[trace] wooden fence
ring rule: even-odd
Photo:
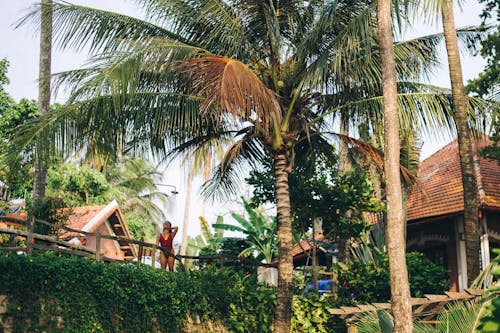
[[[446,305],[452,302],[457,302],[474,301],[482,297],[484,290],[478,289],[465,289],[464,292],[446,292],[442,295],[427,294],[420,298],[411,298],[412,311],[412,315],[414,319],[418,318],[421,323],[437,324],[436,318],[442,311]],[[357,333],[358,331],[354,323],[361,316],[369,312],[381,310],[391,312],[391,303],[372,303],[370,304],[360,305],[349,307],[343,307],[327,310],[330,314],[338,316],[345,321],[348,327],[348,333]]]
[[[57,225],[41,220],[32,218],[25,220],[4,216],[0,216],[0,222],[6,223],[8,227],[0,228],[0,234],[12,235],[20,237],[25,241],[23,246],[12,245],[6,246],[0,246],[0,251],[14,252],[21,251],[30,256],[33,250],[48,251],[52,251],[77,256],[88,257],[92,257],[98,260],[114,262],[130,262],[130,260],[120,260],[107,257],[102,254],[100,250],[102,239],[108,239],[138,247],[138,256],[137,261],[141,262],[145,253],[150,251],[152,261],[151,265],[155,268],[155,259],[157,251],[162,251],[165,255],[173,257],[182,264],[182,259],[217,261],[220,268],[222,268],[226,259],[236,260],[243,263],[247,263],[254,266],[273,267],[277,265],[262,263],[252,259],[231,255],[196,256],[178,255],[170,252],[165,248],[159,245],[120,236],[105,235],[100,233],[83,231],[71,228],[64,225]],[[89,236],[96,237],[96,244],[95,249],[90,249],[72,244],[66,241],[59,239],[57,235],[59,230],[63,230],[85,236]],[[46,235],[33,232],[37,223],[48,227],[53,231],[51,235]]]

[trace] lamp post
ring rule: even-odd
[[[163,210],[163,218],[166,218],[165,212],[171,211],[170,212],[174,211],[174,206],[173,206],[175,201],[170,200],[170,195],[167,195],[168,197],[166,204],[167,202],[168,207],[163,207],[162,212]],[[178,194],[179,194],[175,185],[168,184],[164,184],[160,183],[161,184],[154,184],[159,187],[161,186],[168,187],[172,188],[172,190],[170,192],[170,194],[175,196]]]
[[[174,189],[171,192],[171,194],[175,195],[179,194],[175,185],[167,184],[154,184],[157,186],[161,186],[170,187]]]

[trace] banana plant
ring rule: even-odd
[[[236,225],[220,223],[213,224],[212,227],[217,230],[224,230],[240,232],[244,234],[248,243],[250,246],[242,251],[239,255],[243,256],[253,256],[255,253],[258,260],[262,260],[266,263],[271,263],[277,251],[277,239],[276,235],[277,225],[277,221],[275,217],[271,217],[266,214],[261,207],[257,208],[253,208],[250,203],[243,199],[244,208],[248,216],[248,218],[234,212],[232,216],[240,225]]]

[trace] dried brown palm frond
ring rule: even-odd
[[[369,161],[382,173],[384,169],[384,153],[374,147],[368,143],[348,136],[336,133],[335,135],[362,158]],[[400,165],[400,173],[404,184],[410,187],[417,184],[417,178],[404,166]]]
[[[263,82],[244,64],[234,59],[208,54],[204,54],[199,57],[183,61],[178,68],[190,76],[190,84],[196,95],[204,97],[203,107],[206,112],[217,112],[219,120],[227,113],[243,119],[254,119],[266,133],[273,127],[281,123],[280,107],[275,94],[265,86]]]

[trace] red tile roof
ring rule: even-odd
[[[463,190],[459,160],[458,145],[457,140],[455,140],[422,162],[417,175],[418,183],[409,195],[407,203],[407,220],[409,221],[436,216],[460,213],[464,210],[463,195]],[[495,161],[490,160],[478,157],[479,166],[476,170],[476,176],[479,190],[478,197],[480,205],[484,207],[500,207],[500,165]],[[490,143],[486,139],[476,141],[476,148],[479,149]]]
[[[311,249],[312,249],[312,247],[313,241],[311,237],[310,239],[301,241],[293,247],[292,252],[292,256],[294,257],[300,254],[305,253]],[[316,239],[319,240],[323,240],[324,238],[323,234],[316,234]],[[319,248],[321,244],[317,244],[317,248]]]
[[[69,210],[69,214],[66,226],[70,228],[78,230],[82,230],[85,226],[91,220],[100,212],[107,206],[104,205],[97,206],[74,207]],[[59,234],[59,239],[69,239],[78,235],[78,233],[61,230]],[[87,231],[91,232],[94,230],[89,230]]]

